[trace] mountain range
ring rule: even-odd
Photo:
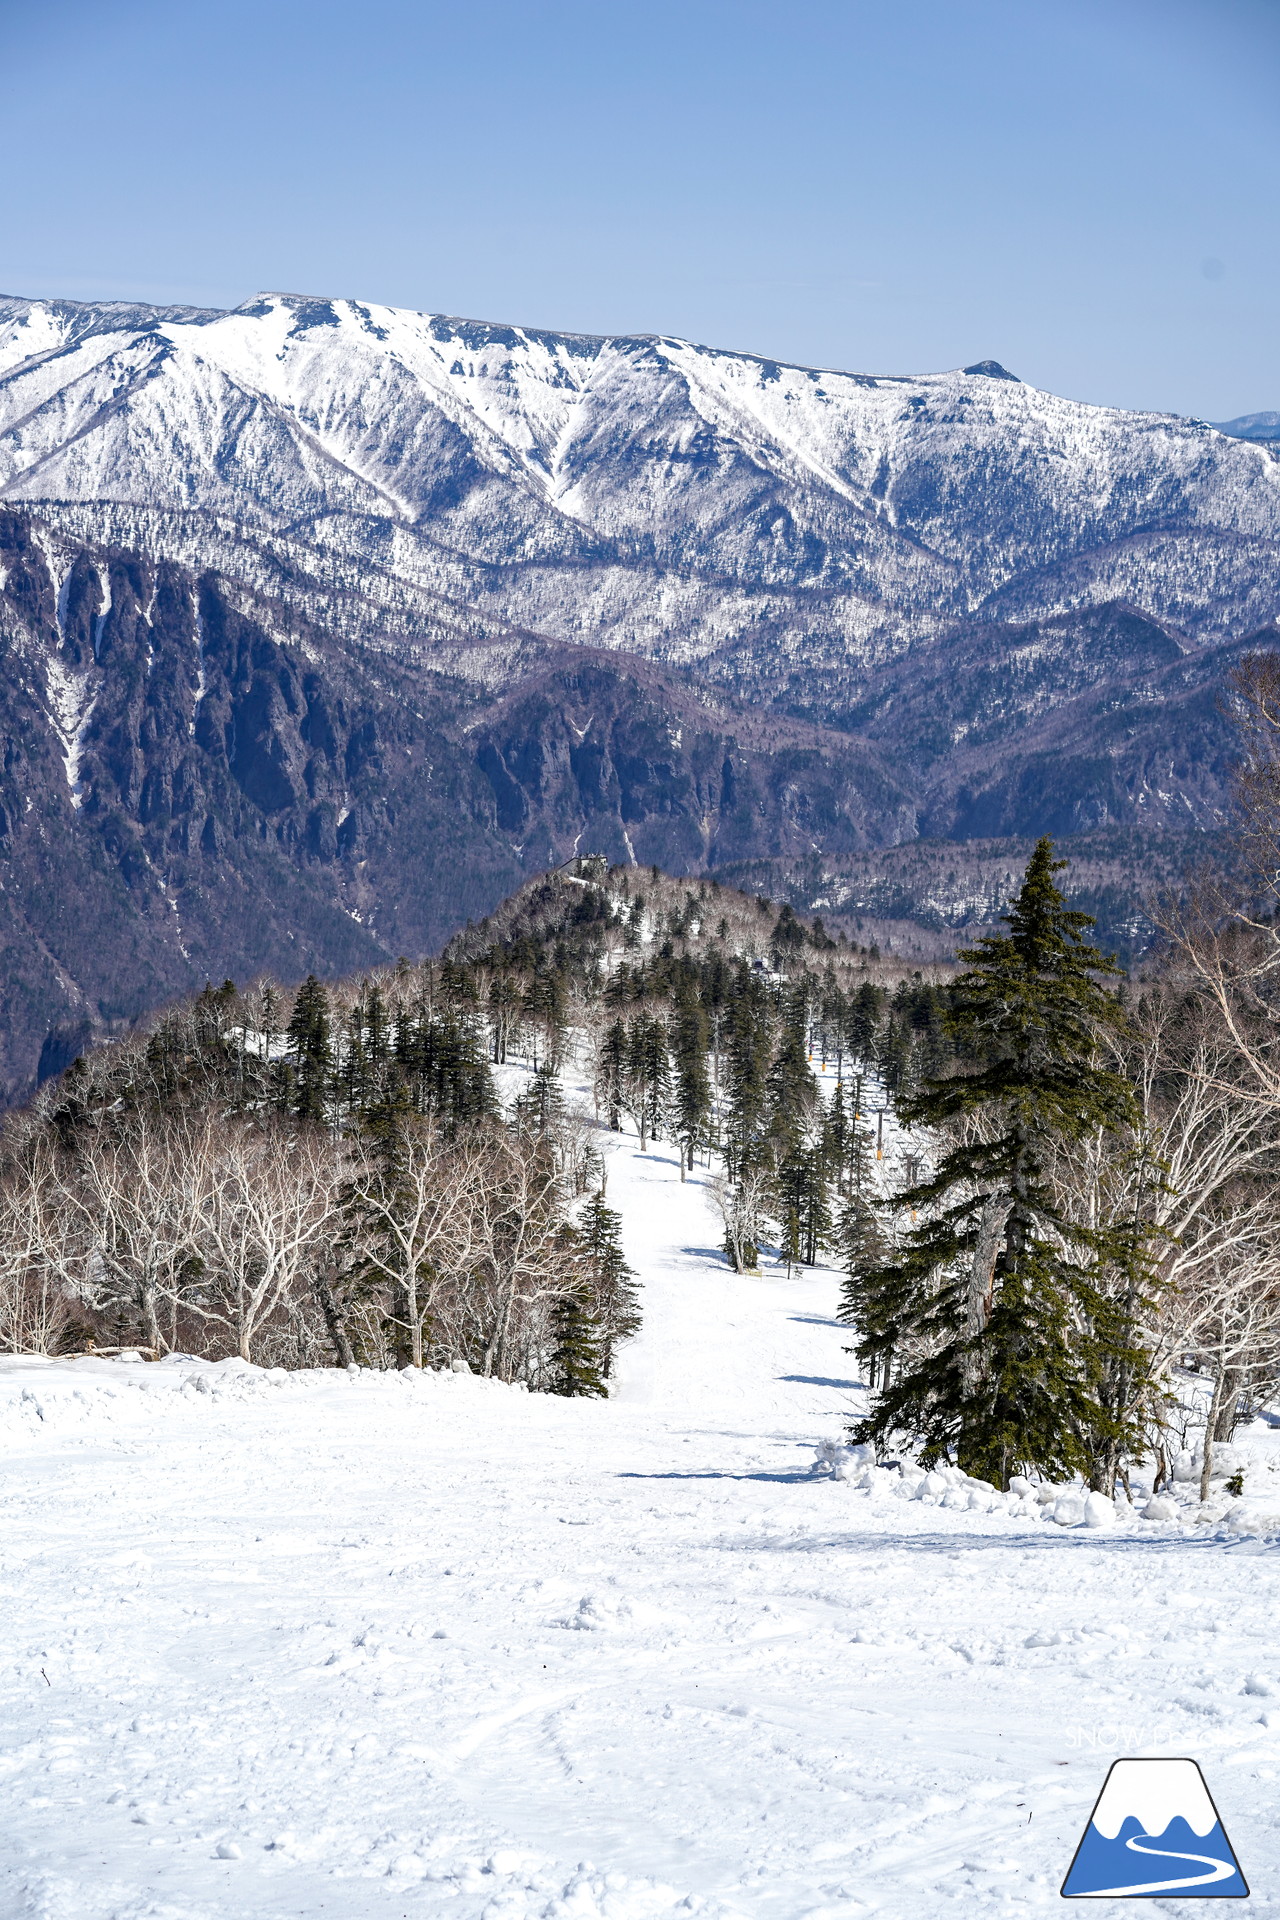
[[[345,970],[431,949],[534,872],[583,850],[687,872],[734,867],[864,916],[929,845],[1108,835],[1131,871],[1135,847],[1179,844],[1221,824],[1233,747],[1219,689],[1241,651],[1275,643],[1280,601],[1280,461],[1273,445],[1179,417],[1092,407],[1031,388],[993,361],[917,378],[808,369],[659,336],[591,337],[412,313],[348,301],[269,293],[233,311],[0,299],[0,704],[0,931],[9,986],[0,1034],[0,1094],[12,1098],[84,1042],[209,976]]]
[[[1217,430],[1232,437],[1263,442],[1280,440],[1280,413],[1273,411],[1263,411],[1237,417],[1229,421],[1213,423]]]

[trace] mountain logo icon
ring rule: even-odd
[[[1246,1898],[1250,1893],[1197,1763],[1187,1758],[1123,1759],[1113,1763],[1060,1891],[1063,1898],[1146,1897],[1175,1894],[1185,1897]]]

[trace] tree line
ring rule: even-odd
[[[764,1099],[749,1067],[731,1099],[715,1100],[735,1061],[771,1057],[772,1033],[811,1018],[817,1005],[796,956],[850,958],[820,931],[721,888],[712,925],[694,894],[652,874],[643,885],[588,860],[527,889],[513,910],[519,926],[470,929],[442,959],[338,984],[210,986],[123,1043],[94,1049],[7,1122],[0,1148],[0,1342],[12,1349],[55,1350],[61,1345],[238,1355],[274,1364],[452,1365],[554,1392],[606,1393],[618,1348],[639,1326],[638,1296],[589,1126],[566,1111],[560,1078],[571,1053],[591,1076],[599,1113],[633,1116],[643,1137],[678,1141],[681,1171],[729,1144],[740,1165],[771,1127],[775,1137],[804,1070],[764,1076]],[[900,1072],[914,1045],[904,1034],[921,1012],[865,981],[861,999],[825,998],[831,1045],[874,1034]],[[494,1078],[517,1059],[526,1070],[518,1098],[501,1102]]]
[[[229,982],[167,1012],[145,1036],[89,1054],[7,1125],[0,1168],[0,1335],[9,1347],[55,1350],[59,1344],[223,1355],[283,1365],[450,1366],[552,1392],[605,1394],[617,1349],[639,1326],[636,1282],[621,1253],[619,1219],[603,1200],[603,1167],[586,1134],[559,1111],[525,1101],[503,1116],[475,1022],[457,1011],[437,969],[402,967],[389,984],[370,979],[336,991],[311,978],[291,996],[269,981],[241,995]]]
[[[1280,1371],[1280,1065],[1276,919],[1265,898],[1280,800],[1260,773],[1234,894],[1221,878],[1168,911],[1166,957],[1139,983],[1122,979],[1064,900],[1050,843],[1039,844],[1006,924],[945,969],[913,973],[759,897],[588,858],[531,883],[434,960],[343,983],[209,988],[124,1044],[95,1050],[8,1122],[0,1158],[0,1338],[12,1348],[81,1343],[237,1354],[278,1364],[453,1365],[565,1394],[605,1392],[619,1346],[638,1326],[637,1292],[608,1198],[598,1130],[629,1128],[685,1179],[697,1167],[719,1212],[729,1265],[833,1263],[845,1273],[839,1308],[875,1396],[857,1436],[1006,1483],[1015,1472],[1076,1473],[1109,1490],[1141,1453],[1167,1462],[1192,1421],[1178,1372],[1197,1374],[1209,1400],[1203,1464]],[[570,1068],[595,1111],[568,1113],[563,1083]]]
[[[754,1268],[766,1240],[790,1263],[813,1263],[862,1228],[851,1201],[866,1187],[888,1105],[950,1060],[945,968],[930,979],[827,935],[819,918],[805,923],[790,909],[707,882],[690,883],[588,860],[524,889],[498,918],[458,937],[445,959],[457,991],[487,1015],[494,1063],[504,1062],[518,1032],[540,1075],[555,1075],[568,1051],[591,1080],[596,1117],[615,1131],[629,1122],[645,1152],[655,1141],[673,1147],[681,1180],[700,1162],[707,1166],[722,1219],[725,1252],[735,1271]],[[834,1095],[823,1096],[816,1068],[834,1077]]]
[[[566,1111],[561,1078],[571,1058],[594,1092],[594,1121],[674,1146],[682,1179],[699,1160],[721,1168],[727,1250],[738,1268],[754,1265],[762,1235],[773,1230],[796,1260],[817,1259],[830,1240],[834,1195],[864,1183],[868,1147],[855,1117],[861,1088],[901,1089],[939,1058],[943,989],[919,976],[882,979],[873,958],[760,898],[585,861],[532,884],[436,960],[338,984],[210,986],[122,1044],[96,1048],[7,1123],[0,1152],[0,1337],[6,1345],[231,1353],[276,1364],[453,1365],[559,1392],[606,1392],[618,1347],[638,1326],[637,1296],[590,1125]],[[849,1061],[848,1080],[829,1112],[817,1094],[810,1055]],[[504,1105],[495,1081],[519,1061],[521,1091]]]
[[[592,1059],[598,1114],[673,1146],[682,1172],[705,1158],[731,1266],[754,1269],[764,1248],[786,1262],[836,1261],[845,1271],[840,1307],[875,1398],[855,1437],[932,1461],[945,1457],[1002,1486],[1027,1469],[1113,1491],[1136,1458],[1155,1458],[1159,1480],[1200,1427],[1202,1494],[1209,1495],[1214,1450],[1280,1381],[1280,991],[1274,989],[1280,898],[1280,668],[1252,661],[1236,683],[1242,718],[1255,737],[1243,774],[1238,869],[1160,907],[1166,946],[1139,982],[1127,981],[1090,940],[1091,919],[1067,906],[1050,841],[1039,842],[1003,932],[981,940],[948,978],[884,977],[884,969],[787,912],[738,896],[733,925],[711,890],[617,873],[539,928],[534,900],[525,902],[526,922],[485,945],[481,928],[459,944],[471,994],[546,1009],[544,1072],[560,1058],[554,1006]]]

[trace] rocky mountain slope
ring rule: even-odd
[[[1280,593],[1280,464],[1273,450],[1179,418],[1091,408],[1029,388],[994,364],[910,379],[800,369],[665,338],[588,338],[272,294],[232,312],[0,300],[0,646],[5,651],[0,902],[8,975],[0,1091],[61,1063],[88,1027],[109,1027],[210,975],[340,970],[430,948],[538,869],[589,849],[685,872],[755,863],[755,871],[851,882],[870,854],[881,860],[868,900],[911,904],[882,863],[914,840],[1121,832],[1128,846],[1219,825],[1232,749],[1217,690],[1241,649],[1275,642]]]
[[[69,540],[25,515],[0,513],[0,950],[7,988],[0,1010],[0,1096],[16,1097],[35,1075],[63,1067],[91,1032],[119,1024],[208,978],[335,973],[436,949],[470,915],[483,915],[526,876],[586,850],[686,873],[765,851],[798,854],[819,843],[846,851],[912,832],[914,807],[877,750],[832,730],[699,701],[671,670],[596,649],[550,652],[505,694],[342,641],[222,576]]]
[[[1184,419],[1085,406],[1027,387],[990,361],[971,371],[906,378],[807,370],[669,339],[566,336],[329,300],[267,294],[230,313],[8,300],[0,303],[0,489],[6,499],[55,508],[82,532],[90,506],[96,535],[150,550],[162,529],[166,557],[209,564],[247,532],[285,566],[291,542],[328,593],[357,601],[340,625],[364,630],[370,602],[425,651],[525,629],[551,641],[595,644],[700,664],[704,674],[745,689],[777,690],[780,672],[833,669],[838,687],[958,620],[1026,621],[1123,599],[1200,640],[1242,635],[1280,612],[1280,469],[1268,451]],[[242,552],[246,576],[271,564]],[[838,717],[841,693],[831,688],[825,718]]]

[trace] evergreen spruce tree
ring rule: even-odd
[[[940,1078],[948,1065],[950,1053],[946,1035],[946,996],[938,986],[926,983],[917,987],[911,996],[910,1017],[915,1038],[916,1056],[915,1065],[924,1078]]]
[[[807,1006],[803,992],[788,994],[777,1049],[766,1078],[768,1131],[784,1153],[805,1137],[820,1107],[817,1085],[808,1060],[807,1039]]]
[[[779,1257],[787,1262],[788,1277],[793,1266],[802,1262],[802,1216],[805,1186],[805,1168],[802,1150],[797,1149],[787,1155],[774,1170],[768,1197],[769,1211],[777,1230]]]
[[[908,1093],[912,1080],[912,1054],[911,1031],[899,1008],[895,1007],[891,1012],[879,1038],[877,1051],[879,1076],[886,1091],[900,1103]]]
[[[377,983],[371,985],[363,996],[363,1031],[365,1052],[370,1066],[376,1077],[392,1053],[392,1026],[384,996]]]
[[[287,1032],[293,1069],[292,1110],[298,1119],[322,1123],[326,1117],[333,1060],[330,1033],[328,998],[325,987],[311,974],[298,990]]]
[[[354,1118],[364,1113],[372,1103],[372,1081],[364,1040],[364,1024],[361,1002],[357,999],[347,1014],[344,1033],[340,1045],[340,1058],[335,1078],[340,1108],[348,1118]]]
[[[728,1171],[735,1178],[740,1169],[756,1160],[765,1125],[768,1102],[768,1077],[772,1051],[768,1000],[763,982],[744,963],[739,963],[731,988],[722,1029],[724,1072],[728,1097],[724,1147]]]
[[[884,989],[870,982],[864,982],[852,997],[847,1012],[844,1038],[853,1061],[867,1067],[873,1065],[876,1058],[876,1045],[886,997]]]
[[[823,1155],[831,1179],[835,1182],[837,1194],[842,1197],[845,1190],[845,1177],[852,1144],[853,1130],[843,1080],[838,1078],[826,1117],[823,1135]]]
[[[798,920],[790,904],[783,904],[771,936],[771,957],[778,970],[786,970],[791,962],[802,953],[806,943],[805,929]]]
[[[562,1114],[564,1105],[557,1072],[551,1062],[544,1062],[535,1072],[527,1086],[514,1103],[517,1123],[543,1135]]]
[[[283,1112],[289,1111],[292,1086],[292,1071],[287,1060],[279,1059],[281,996],[274,983],[269,979],[260,981],[250,994],[245,1024],[256,1037],[259,1085],[262,1096]]]
[[[926,1462],[954,1450],[961,1467],[1006,1487],[1012,1471],[1031,1465],[1059,1476],[1089,1465],[1088,1434],[1107,1419],[1096,1393],[1099,1350],[1111,1337],[1098,1280],[1099,1238],[1058,1211],[1047,1165],[1054,1150],[1098,1129],[1113,1130],[1137,1118],[1132,1088],[1122,1077],[1098,1064],[1098,1037],[1123,1022],[1118,1002],[1098,977],[1117,971],[1084,937],[1091,917],[1067,909],[1053,877],[1062,868],[1047,837],[1038,841],[1005,934],[987,938],[960,956],[969,966],[952,991],[952,1031],[972,1069],[928,1082],[900,1108],[905,1121],[950,1130],[959,1141],[943,1153],[934,1175],[900,1196],[897,1204],[924,1216],[859,1290],[860,1355],[869,1362],[897,1358],[896,1374],[855,1436],[880,1442],[902,1431],[920,1440]]]
[[[425,1114],[437,1112],[441,1063],[440,1026],[436,1011],[433,981],[422,981],[410,1006],[403,1009],[395,1028],[394,1056],[399,1075],[410,1090],[411,1103],[416,1113]]]
[[[606,1032],[601,1048],[599,1072],[597,1082],[598,1096],[608,1115],[608,1125],[612,1131],[620,1131],[627,1057],[627,1030],[621,1020],[614,1020]]]
[[[541,965],[529,983],[525,996],[525,1017],[535,1036],[533,1066],[539,1066],[538,1039],[542,1039],[541,1058],[558,1067],[567,1015],[565,983],[562,975]]]
[[[808,1147],[804,1157],[804,1176],[800,1191],[800,1222],[802,1259],[807,1266],[816,1264],[832,1233],[831,1186],[829,1166],[822,1141],[818,1141]]]
[[[772,1185],[772,1208],[779,1230],[779,1249],[789,1266],[796,1264],[814,1265],[831,1234],[830,1177],[821,1142],[809,1144],[797,1138],[788,1147],[774,1175]]]
[[[635,1274],[625,1259],[621,1244],[621,1216],[604,1203],[603,1193],[597,1193],[586,1206],[580,1230],[581,1248],[588,1264],[592,1313],[600,1338],[600,1371],[606,1381],[612,1374],[616,1344],[636,1334],[642,1322]]]
[[[592,1316],[588,1292],[585,1286],[558,1297],[552,1309],[553,1350],[551,1391],[567,1397],[608,1397],[601,1364],[599,1330]]]
[[[869,1327],[875,1302],[874,1286],[889,1251],[872,1178],[874,1149],[870,1130],[855,1123],[850,1131],[848,1183],[835,1234],[844,1271],[837,1317],[854,1331]],[[884,1352],[869,1356],[868,1373],[871,1386],[887,1378],[892,1355]]]
[[[447,1007],[433,1024],[433,1069],[429,1075],[425,1109],[441,1117],[450,1131],[496,1112],[497,1100],[485,1046],[482,1042],[475,1017],[469,1011]],[[555,1065],[549,1060],[545,1066],[546,1081],[559,1099]],[[547,1121],[552,1117],[552,1109],[547,1109]]]
[[[628,1035],[626,1071],[630,1107],[639,1129],[641,1150],[646,1151],[650,1138],[658,1137],[665,1122],[669,1088],[669,1061],[665,1023],[658,1016],[643,1014],[631,1023]]]
[[[687,990],[679,999],[671,1036],[676,1085],[673,1103],[676,1135],[681,1151],[680,1173],[682,1182],[693,1166],[695,1151],[705,1138],[711,1103],[707,1064],[708,1036],[706,1016],[695,993]]]
[[[829,1231],[829,1169],[824,1147],[826,1119],[808,1057],[808,1004],[803,988],[787,995],[777,1050],[767,1078],[768,1117],[767,1142],[774,1169],[772,1209],[778,1225],[780,1250],[788,1264],[813,1264]]]
[[[470,1007],[447,1000],[436,1008],[424,994],[395,1020],[394,1058],[385,1061],[378,1084],[388,1090],[399,1077],[406,1080],[411,1090],[413,1107],[418,1113],[441,1118],[450,1134],[468,1122],[495,1112],[496,1100],[486,1045],[481,1037],[478,1016]]]

